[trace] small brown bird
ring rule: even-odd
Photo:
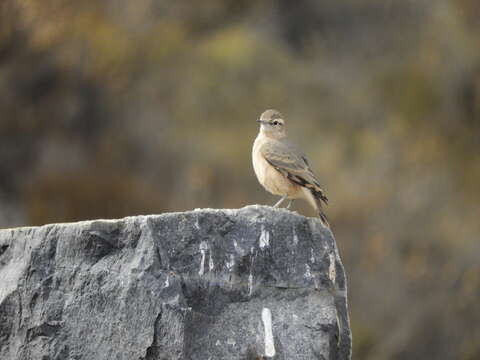
[[[329,227],[327,218],[322,209],[322,202],[328,204],[328,199],[321,188],[319,183],[312,171],[304,154],[286,140],[285,120],[279,111],[271,109],[262,113],[259,120],[260,130],[253,146],[252,157],[255,173],[261,185],[270,193],[283,196],[273,207],[277,207],[286,199],[290,199],[289,208],[294,199],[302,198],[308,201],[317,212],[323,224]]]

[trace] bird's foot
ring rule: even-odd
[[[279,207],[282,202],[288,197],[286,195],[282,197],[278,202],[273,205],[274,208]]]

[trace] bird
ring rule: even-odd
[[[286,199],[291,200],[287,207],[288,209],[294,200],[300,198],[306,200],[315,210],[324,226],[330,227],[328,220],[322,208],[322,203],[328,205],[328,199],[321,187],[319,182],[313,172],[305,155],[294,145],[287,140],[285,120],[280,111],[269,109],[262,113],[257,121],[260,125],[259,133],[254,142],[252,152],[253,167],[259,183],[270,193],[281,196],[281,199],[272,207],[278,207]]]

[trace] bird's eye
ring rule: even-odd
[[[273,124],[273,125],[277,125],[280,123],[278,121],[274,121]]]

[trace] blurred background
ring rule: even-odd
[[[476,0],[297,0],[208,0],[194,2],[157,0],[0,0],[0,227],[8,227],[187,210],[201,207],[236,208],[251,204],[273,204],[277,199],[262,190],[253,173],[250,155],[260,113],[267,108],[278,108],[289,122],[291,137],[304,148],[332,203],[327,210],[348,275],[354,359],[456,359],[467,360],[480,359],[480,68],[480,2]],[[298,201],[293,208],[306,215],[314,214]]]

